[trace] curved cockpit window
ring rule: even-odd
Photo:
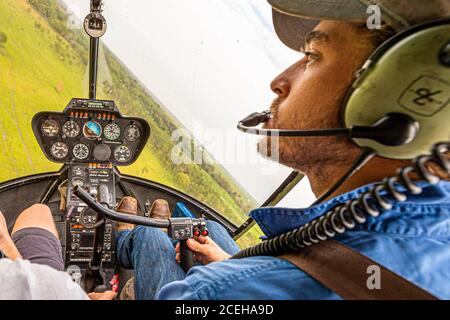
[[[139,159],[132,166],[120,167],[120,172],[162,183],[186,193],[212,207],[238,226],[247,219],[247,213],[265,200],[285,178],[289,171],[258,156],[256,150],[257,138],[242,134],[235,129],[237,121],[250,112],[267,109],[274,96],[269,87],[270,80],[300,57],[279,43],[272,30],[270,6],[258,0],[194,1],[111,1],[105,0],[104,14],[108,23],[108,30],[101,42],[97,99],[114,100],[123,114],[146,119],[151,128],[151,136]],[[4,0],[0,2],[0,147],[1,170],[0,182],[43,172],[57,171],[61,165],[49,161],[40,150],[31,128],[31,118],[39,111],[61,111],[73,97],[87,98],[88,94],[89,39],[82,29],[83,18],[89,11],[89,0],[30,0],[26,1]],[[299,196],[287,205],[300,206],[306,204],[311,198]],[[256,238],[257,232],[252,230],[250,238]]]

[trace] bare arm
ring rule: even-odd
[[[5,219],[2,213],[0,211],[0,250],[4,253],[6,257],[13,261],[14,261],[19,258],[21,258],[21,256],[16,247],[11,237],[10,237]]]

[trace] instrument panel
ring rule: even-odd
[[[36,114],[32,122],[33,130],[43,152],[50,161],[61,163],[111,163],[115,166],[129,165],[136,161],[150,136],[150,127],[145,120],[138,118],[125,117],[121,115],[113,101],[99,100],[73,99],[62,113],[52,112],[43,112]]]

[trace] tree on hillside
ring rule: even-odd
[[[0,46],[2,46],[7,42],[7,38],[6,34],[1,31],[0,32]]]

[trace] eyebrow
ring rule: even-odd
[[[317,31],[312,31],[308,33],[305,37],[304,45],[303,49],[304,48],[308,47],[311,43],[311,42],[318,41],[327,41],[328,39],[328,34],[325,32],[315,30]]]

